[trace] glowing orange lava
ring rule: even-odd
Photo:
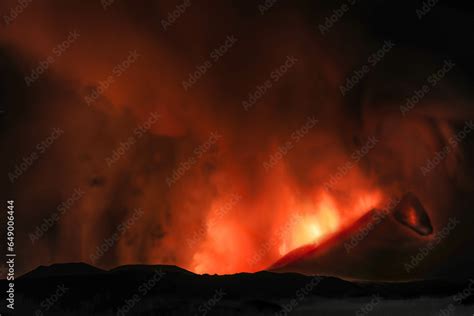
[[[288,232],[286,237],[280,246],[279,252],[282,256],[294,249],[307,244],[316,244],[322,241],[334,233],[344,228],[378,205],[381,201],[381,193],[376,191],[361,195],[361,197],[348,206],[338,206],[331,195],[325,192],[321,194],[320,198],[316,205],[312,207],[314,211],[306,212],[292,229]],[[343,218],[340,214],[346,214]]]
[[[217,224],[213,220],[211,225],[207,225],[206,238],[195,253],[190,269],[197,273],[208,273],[227,274],[248,271],[256,271],[264,269],[289,252],[301,246],[309,244],[316,244],[348,226],[372,209],[380,205],[382,201],[382,192],[376,190],[355,190],[351,196],[341,201],[337,199],[330,193],[326,191],[320,191],[312,200],[294,203],[293,199],[288,203],[292,209],[286,213],[286,218],[277,231],[271,231],[270,226],[267,239],[260,242],[255,242],[255,238],[246,228],[244,220],[240,221],[231,216],[221,218]]]

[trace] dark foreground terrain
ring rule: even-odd
[[[474,280],[435,280],[404,283],[381,283],[351,282],[331,277],[314,277],[288,273],[261,272],[252,274],[244,273],[224,276],[210,275],[198,275],[174,266],[147,266],[143,265],[125,266],[106,271],[81,263],[40,267],[15,280],[15,315],[239,315],[243,314],[258,315],[444,315],[474,315]],[[13,314],[5,308],[6,280],[1,280],[2,296],[1,313],[8,315]]]

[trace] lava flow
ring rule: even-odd
[[[380,206],[383,200],[383,193],[377,189],[360,189],[354,188],[350,194],[336,194],[324,189],[315,192],[312,198],[307,198],[303,201],[298,201],[288,193],[287,200],[282,201],[281,205],[287,205],[287,211],[275,209],[280,217],[277,225],[273,228],[270,222],[262,227],[262,233],[268,232],[267,239],[263,237],[259,243],[251,239],[256,237],[251,232],[251,228],[254,224],[251,218],[240,218],[227,214],[228,218],[209,219],[202,234],[203,240],[197,251],[189,268],[196,273],[209,273],[226,274],[247,271],[258,271],[266,268],[288,253],[295,249],[307,244],[316,245],[349,226],[369,211]],[[231,212],[239,213],[235,210]]]

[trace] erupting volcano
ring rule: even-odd
[[[296,201],[290,196],[290,202],[285,203],[290,211],[281,215],[282,219],[271,234],[258,245],[243,242],[246,238],[247,231],[238,228],[239,224],[235,219],[229,221],[223,220],[215,225],[207,226],[206,237],[201,249],[193,258],[192,270],[198,273],[232,273],[244,271],[258,271],[267,267],[269,262],[273,262],[289,252],[301,246],[309,244],[317,244],[334,234],[346,228],[364,214],[381,203],[381,193],[375,190],[369,193],[357,192],[353,200],[346,197],[346,203],[337,202],[329,193],[323,191],[314,194],[316,198],[302,202]],[[242,254],[244,258],[240,260],[228,256],[229,246],[238,255]]]
[[[386,6],[359,3],[334,23],[332,1],[303,1],[300,5],[284,2],[258,8],[254,3],[207,1],[177,7],[175,1],[144,1],[143,5],[122,1],[109,1],[104,11],[99,1],[38,1],[23,9],[1,32],[2,100],[8,120],[2,132],[2,144],[11,151],[3,164],[9,180],[5,190],[18,205],[17,249],[35,254],[18,263],[18,272],[58,262],[85,262],[104,269],[132,263],[175,265],[199,274],[227,274],[273,270],[372,279],[413,279],[456,271],[455,251],[470,245],[468,228],[456,228],[437,249],[436,256],[428,256],[407,273],[406,264],[437,237],[450,220],[469,216],[473,189],[471,132],[473,115],[468,66],[451,44],[434,53],[439,39],[417,34],[423,45],[417,46],[385,20]],[[15,0],[1,4],[8,9],[17,5]],[[376,216],[381,222],[366,229]]]

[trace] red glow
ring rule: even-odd
[[[231,216],[215,224],[207,225],[206,237],[195,254],[189,269],[197,273],[208,273],[227,274],[245,271],[256,271],[264,269],[289,252],[306,244],[317,244],[352,224],[363,215],[381,204],[383,195],[379,189],[354,189],[352,194],[342,199],[337,199],[335,195],[325,190],[320,190],[310,199],[302,201],[297,201],[290,195],[286,196],[287,200],[281,203],[288,206],[287,212],[283,214],[284,220],[280,228],[272,232],[270,224],[262,227],[262,231],[269,230],[267,239],[258,244],[246,227],[248,219],[237,220]],[[209,217],[208,222],[213,220]]]
[[[35,245],[31,260],[24,261],[28,268],[59,262],[85,261],[106,269],[129,263],[172,264],[200,273],[233,273],[266,269],[292,250],[307,244],[317,245],[354,223],[365,214],[392,198],[412,190],[433,214],[453,208],[450,198],[455,190],[451,180],[461,178],[461,146],[453,147],[448,156],[426,175],[421,171],[455,134],[452,122],[466,119],[470,104],[449,89],[447,95],[454,101],[435,104],[427,97],[408,113],[400,113],[400,105],[391,95],[409,96],[421,83],[413,78],[413,88],[386,69],[403,69],[407,59],[401,49],[390,52],[387,68],[381,64],[373,68],[365,83],[354,86],[350,97],[341,97],[341,85],[379,44],[352,30],[342,36],[315,36],[315,24],[299,18],[299,12],[248,15],[249,21],[241,22],[240,11],[216,0],[209,14],[202,14],[197,5],[165,32],[155,25],[177,4],[171,1],[160,1],[147,20],[136,19],[143,12],[139,5],[115,5],[112,11],[97,10],[97,5],[77,6],[36,2],[13,23],[1,31],[3,42],[18,59],[19,73],[29,75],[71,31],[77,29],[81,35],[67,51],[55,60],[28,91],[36,102],[27,110],[32,112],[10,129],[7,138],[16,139],[17,130],[39,130],[37,140],[47,135],[46,128],[58,126],[66,131],[43,159],[23,176],[17,194],[30,197],[27,215],[31,233],[51,214],[51,206],[67,201],[76,187],[87,188],[88,193],[75,203],[49,234]],[[230,35],[236,35],[238,42],[186,91],[182,85]],[[113,247],[92,263],[91,256],[137,208],[143,208],[145,214],[122,235]],[[134,134],[134,130],[156,112],[161,118],[110,166],[105,162]],[[105,89],[99,89],[130,52],[136,50],[141,56]],[[299,60],[277,82],[273,82],[272,73],[280,68],[289,55]],[[265,167],[282,146],[287,149],[269,170]],[[230,21],[229,28],[209,27],[214,19]],[[379,141],[362,155],[360,150],[375,136]],[[273,84],[260,97],[255,97],[268,79]],[[36,144],[25,143],[18,161]],[[32,248],[27,234],[23,234],[22,249]],[[339,50],[341,39],[353,50],[349,52]],[[89,105],[85,99],[96,91],[99,97]],[[318,124],[307,129],[308,117],[318,119]],[[222,136],[207,147],[212,132]],[[17,0],[8,0],[7,9],[17,6]],[[172,184],[168,181],[178,170],[180,175]],[[248,109],[242,105],[250,99],[256,99]],[[234,203],[228,202],[234,194],[242,197]],[[427,76],[438,64],[425,68]],[[29,141],[31,134],[26,132],[21,138]],[[336,178],[327,190],[325,185]],[[455,108],[454,103],[467,106]]]
[[[410,208],[408,212],[408,220],[409,224],[414,225],[416,225],[418,222],[416,211],[412,208]]]

